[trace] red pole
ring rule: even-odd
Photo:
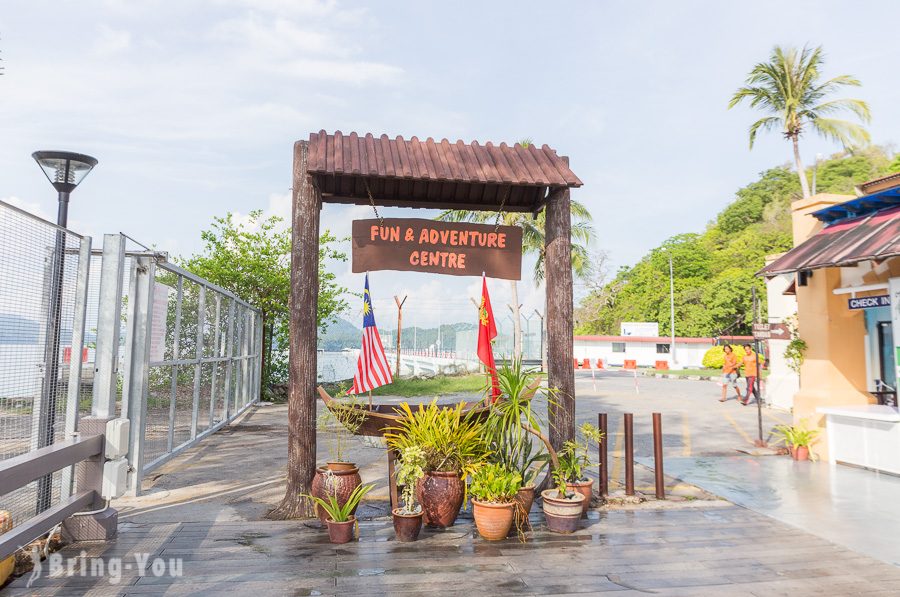
[[[665,499],[664,471],[663,468],[663,439],[660,413],[652,413],[653,431],[654,455],[656,495],[657,499]]]
[[[599,486],[598,490],[601,497],[608,496],[608,445],[607,441],[608,435],[608,422],[606,413],[598,413],[598,427],[603,435],[602,440],[599,445]]]
[[[634,461],[633,438],[633,413],[624,413],[624,420],[625,457],[625,492],[627,496],[633,496],[635,492],[634,489]]]

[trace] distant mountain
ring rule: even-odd
[[[346,320],[339,318],[330,324],[324,332],[320,332],[317,339],[317,347],[328,352],[337,352],[347,348],[359,348],[362,330],[358,327]]]

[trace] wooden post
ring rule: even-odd
[[[598,413],[598,428],[603,435],[602,440],[599,445],[599,495],[605,498],[608,494],[608,468],[609,464],[608,451],[608,417],[607,413]]]
[[[401,357],[402,343],[401,345],[402,331],[402,309],[407,297],[405,295],[401,301],[395,294],[394,298],[398,308],[397,331],[397,349],[395,373],[395,377],[399,378],[400,374]]]
[[[571,215],[570,192],[567,187],[553,189],[548,198],[546,209],[545,241],[546,305],[548,360],[548,387],[553,391],[552,400],[548,407],[549,430],[551,443],[555,449],[560,450],[564,441],[575,439],[575,388],[574,371],[572,367],[573,357],[573,279],[571,259]]]
[[[633,436],[633,413],[624,413],[624,420],[625,456],[625,494],[628,496],[633,496],[635,492],[634,487],[634,459]]]
[[[655,487],[657,499],[665,499],[665,482],[663,464],[663,437],[661,419],[661,413],[652,413],[652,419],[654,455],[655,479]]]
[[[315,509],[308,499],[302,498],[300,494],[309,494],[316,467],[316,406],[317,354],[316,350],[318,271],[320,196],[307,172],[308,154],[308,141],[298,141],[294,147],[292,218],[291,282],[290,315],[288,425],[288,456],[286,493],[281,503],[269,514],[270,518],[283,519],[316,516]]]

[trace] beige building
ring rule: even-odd
[[[792,250],[771,260],[762,273],[772,280],[791,281],[782,292],[795,295],[797,315],[797,336],[807,344],[800,370],[800,382],[791,405],[795,422],[802,420],[825,431],[814,448],[821,457],[886,470],[854,456],[842,461],[830,446],[850,437],[842,431],[836,438],[835,431],[849,424],[868,429],[887,425],[897,443],[896,458],[900,463],[900,416],[896,412],[898,368],[900,353],[900,173],[859,186],[859,197],[841,195],[819,194],[792,204],[794,245]],[[832,424],[833,429],[826,429],[826,419]]]

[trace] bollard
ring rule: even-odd
[[[627,496],[633,496],[635,492],[634,489],[634,460],[633,437],[633,413],[624,413],[624,420],[625,457],[625,492]]]
[[[663,439],[660,413],[652,413],[653,430],[654,452],[655,478],[656,492],[657,499],[665,499],[664,471],[663,468]]]
[[[599,450],[599,486],[598,490],[601,497],[608,496],[608,422],[606,413],[598,413],[598,427],[603,436],[598,448]]]

